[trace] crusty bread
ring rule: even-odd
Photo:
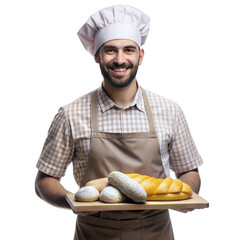
[[[86,186],[81,188],[75,193],[75,200],[77,201],[90,202],[95,201],[97,200],[99,196],[99,192],[98,191],[95,187],[90,186]]]
[[[181,180],[177,179],[173,179],[169,177],[164,179],[157,179],[153,177],[150,177],[146,175],[142,175],[133,173],[134,174],[126,174],[140,184],[144,189],[148,195],[147,200],[178,200],[190,198],[192,195],[192,191],[189,185],[185,184]]]
[[[135,202],[143,203],[144,202],[147,200],[147,195],[145,191],[141,185],[131,178],[125,174],[117,171],[113,171],[108,175],[108,179],[109,183],[117,188],[129,198],[133,200]]]
[[[100,201],[106,202],[109,203],[113,203],[124,202],[126,200],[126,196],[119,190],[116,188],[112,186],[109,186],[105,188],[101,191],[101,193],[99,197]]]
[[[143,188],[147,194],[147,200],[178,200],[190,198],[192,195],[192,191],[189,185],[186,184],[181,181],[182,180],[169,178],[161,179],[156,179],[156,178],[145,175],[135,174],[137,173],[134,173],[130,174],[126,174],[126,175],[140,184]],[[87,183],[88,186],[92,185],[101,191],[104,187],[109,185],[108,179],[106,178],[100,178],[102,179],[97,179]],[[129,184],[129,180],[122,184],[125,185]],[[126,186],[124,187],[120,187],[122,188],[126,188]],[[117,184],[115,186],[118,188]]]
[[[90,181],[85,185],[88,186],[92,186],[96,188],[99,192],[100,194],[102,190],[108,186],[109,186],[109,183],[107,177],[105,178],[101,178]]]

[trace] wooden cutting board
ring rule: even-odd
[[[74,213],[77,213],[83,211],[110,211],[133,210],[140,210],[163,209],[181,209],[185,208],[196,209],[201,209],[209,207],[209,202],[204,199],[198,195],[194,193],[193,194],[191,198],[185,200],[169,201],[148,201],[144,203],[137,203],[139,204],[131,203],[104,203],[100,201],[90,202],[78,202],[74,200],[74,194],[70,193],[66,194],[66,199],[70,205]]]

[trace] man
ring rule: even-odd
[[[37,165],[39,170],[36,179],[36,192],[42,199],[55,206],[70,208],[64,197],[68,191],[61,185],[60,181],[69,163],[73,164],[75,180],[79,186],[83,186],[89,181],[97,178],[106,177],[111,171],[116,170],[128,173],[135,172],[152,176],[158,178],[164,178],[170,174],[170,168],[175,172],[177,177],[191,186],[192,190],[198,194],[200,186],[200,177],[197,169],[202,163],[193,141],[183,114],[179,106],[173,102],[141,88],[137,83],[136,76],[138,68],[142,63],[144,56],[144,51],[141,47],[145,42],[149,29],[149,17],[137,9],[127,6],[119,5],[103,9],[91,16],[79,31],[78,35],[84,46],[94,57],[95,61],[99,64],[103,78],[102,86],[61,109],[54,119]],[[151,240],[162,239],[166,240],[174,239],[169,212],[165,210],[150,210],[144,211],[92,212],[78,214],[75,235],[75,239],[147,239]]]

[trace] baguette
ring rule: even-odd
[[[107,177],[105,178],[101,178],[89,181],[86,185],[87,186],[92,186],[96,188],[99,192],[100,193],[101,193],[103,189],[109,186],[109,183]]]
[[[143,187],[147,194],[147,200],[180,200],[190,198],[192,195],[192,191],[189,185],[185,184],[181,180],[177,179],[173,180],[172,178],[168,177],[164,179],[157,179],[153,177],[150,177],[146,175],[142,175],[133,173],[131,174],[126,174],[137,182]]]

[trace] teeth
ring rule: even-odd
[[[119,68],[121,69],[117,68],[119,69],[114,69],[114,71],[119,72],[121,72],[126,70],[126,68]]]

